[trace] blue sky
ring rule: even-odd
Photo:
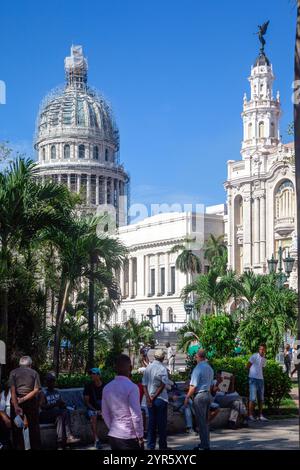
[[[99,89],[112,105],[121,135],[121,158],[131,176],[131,196],[134,203],[192,203],[217,204],[225,201],[223,183],[226,178],[226,160],[239,159],[242,134],[241,111],[244,91],[249,92],[247,76],[260,48],[255,33],[258,24],[270,19],[266,51],[273,65],[276,78],[274,90],[280,89],[283,111],[281,130],[284,142],[290,140],[285,131],[292,119],[291,86],[293,78],[293,52],[296,9],[293,0],[253,0],[249,3],[238,0],[112,0],[58,1],[12,1],[1,4],[0,29],[0,79],[5,81],[7,89],[7,104],[0,106],[0,140],[9,140],[14,147],[31,155],[36,116],[40,102],[50,89],[64,82],[63,62],[72,44],[82,44],[89,63],[89,83]]]

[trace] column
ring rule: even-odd
[[[128,278],[129,290],[129,298],[132,298],[133,296],[133,261],[131,257],[129,259],[129,274]]]
[[[169,268],[170,270],[169,263],[169,252],[166,252],[165,255],[165,295],[167,295],[170,290],[169,285]]]
[[[87,174],[87,204],[88,206],[91,202],[91,175],[89,174]]]
[[[69,174],[67,174],[67,185],[69,190],[71,190],[71,175]]]
[[[136,294],[138,298],[139,298],[143,297],[144,293],[144,268],[145,270],[144,261],[144,256],[141,254],[140,254],[136,257],[137,275],[137,289]]]
[[[99,176],[96,175],[96,205],[99,205]]]
[[[145,276],[144,295],[147,297],[149,293],[149,255],[145,255],[144,257],[145,275]]]
[[[260,244],[259,240],[260,236],[260,200],[258,196],[255,196],[254,203],[254,210],[253,214],[254,224],[253,230],[254,248],[254,264],[255,266],[259,264],[260,256]]]
[[[103,179],[103,184],[104,200],[104,204],[107,204],[107,179],[105,176]]]
[[[250,194],[243,198],[243,261],[242,272],[246,268],[252,268],[252,233],[251,235],[252,229],[252,210],[251,204],[252,206],[251,198]]]
[[[262,264],[266,262],[266,202],[265,195],[260,196],[260,263]]]
[[[80,185],[81,181],[81,175],[79,174],[77,174],[77,191],[78,195],[80,192],[80,188],[81,184]]]
[[[155,294],[157,295],[160,291],[160,275],[159,271],[160,267],[159,262],[159,254],[156,254],[156,258],[155,273]]]
[[[120,286],[121,296],[124,296],[125,295],[124,288],[124,266],[122,265],[120,269]]]
[[[61,184],[61,174],[59,174],[58,177],[58,183]]]

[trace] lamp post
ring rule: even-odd
[[[278,268],[278,286],[283,287],[290,275],[293,269],[295,259],[290,256],[289,252],[284,259],[283,256],[284,249],[280,246],[278,250],[278,259],[275,258],[273,253],[271,259],[267,260],[269,272],[271,274],[277,274],[277,266]],[[284,269],[283,267],[284,264]]]
[[[184,308],[186,313],[186,321],[188,321],[188,316],[192,314],[193,312],[194,307],[194,303],[192,302],[187,302],[184,304]]]

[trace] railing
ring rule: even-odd
[[[157,331],[170,332],[176,332],[186,324],[186,322],[161,322],[159,326],[159,330]]]

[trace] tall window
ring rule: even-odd
[[[92,204],[96,204],[96,175],[91,175],[91,189],[90,187],[91,195],[91,202]]]
[[[252,137],[252,123],[249,123],[248,126],[248,139],[251,139]]]
[[[42,159],[44,162],[46,158],[45,147],[43,147],[42,152]]]
[[[155,270],[153,267],[150,271],[150,294],[153,295],[155,294]]]
[[[264,127],[264,122],[260,122],[259,125],[259,138],[263,138],[265,136]]]
[[[171,266],[171,294],[174,294],[175,292],[175,266]]]
[[[68,144],[67,143],[64,147],[64,157],[65,159],[69,159],[70,157],[70,145]]]
[[[94,160],[98,160],[99,156],[99,151],[98,146],[94,146],[93,149],[93,158]]]
[[[275,137],[275,126],[273,122],[271,122],[270,136],[273,137]]]
[[[284,180],[279,186],[276,192],[275,197],[275,211],[277,219],[284,218],[290,218],[295,217],[295,192],[293,183],[288,180]]]
[[[108,161],[109,157],[109,152],[107,148],[105,150],[105,161]]]
[[[165,269],[164,267],[160,269],[160,292],[163,296],[165,293]]]
[[[85,157],[85,146],[82,144],[80,144],[79,147],[79,157],[80,159],[84,159]]]
[[[56,149],[55,145],[52,145],[51,148],[51,159],[56,159]]]

